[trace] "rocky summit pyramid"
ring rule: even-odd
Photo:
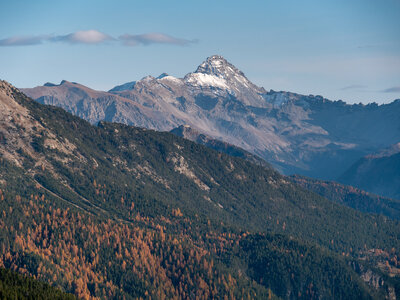
[[[286,175],[296,173],[326,179],[336,179],[359,158],[372,152],[399,142],[400,138],[400,100],[385,105],[367,104],[349,105],[342,101],[331,101],[320,96],[308,96],[287,92],[268,91],[255,85],[239,70],[222,56],[215,55],[208,58],[193,71],[180,79],[167,74],[157,77],[148,76],[140,80],[115,87],[108,92],[94,91],[79,84],[65,83],[60,85],[44,86],[22,90],[28,95],[41,103],[57,105],[95,124],[102,119],[164,131],[169,131],[182,125],[188,125],[192,128],[211,137],[237,146],[264,159]]]
[[[195,72],[187,74],[184,78],[185,83],[189,84],[194,88],[205,90],[218,91],[222,95],[224,94],[236,97],[239,100],[245,105],[249,105],[257,107],[261,107],[265,105],[265,102],[262,96],[266,91],[262,88],[258,87],[248,80],[244,74],[220,55],[215,55],[208,58],[197,68]]]

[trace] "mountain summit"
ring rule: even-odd
[[[234,66],[228,62],[225,58],[219,55],[214,55],[209,57],[203,62],[203,63],[199,65],[195,72],[196,73],[201,73],[218,76],[218,77],[225,78],[231,75],[231,74],[235,75],[244,76],[244,74]]]
[[[191,86],[203,89],[223,90],[229,95],[235,97],[245,105],[262,106],[265,101],[260,95],[266,92],[263,88],[258,87],[248,80],[242,71],[238,70],[235,66],[230,63],[223,57],[219,55],[214,55],[209,57],[201,64],[197,67],[196,71],[188,74],[184,77],[184,81]]]

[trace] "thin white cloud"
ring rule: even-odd
[[[78,31],[67,35],[59,36],[54,37],[50,39],[50,41],[55,42],[66,42],[74,44],[100,44],[108,41],[115,40],[112,37],[101,32],[94,30],[89,30],[85,31]]]
[[[16,36],[3,39],[0,40],[0,47],[5,46],[28,46],[42,44],[46,42],[51,43],[58,43],[62,42],[72,44],[79,44],[94,45],[119,41],[125,46],[145,46],[153,44],[166,44],[180,46],[185,46],[198,41],[194,40],[189,40],[175,37],[161,33],[149,33],[133,35],[131,34],[125,34],[118,37],[118,39],[96,30],[88,30],[84,31],[79,31],[64,35],[49,35],[27,36]]]
[[[173,37],[166,34],[160,33],[149,33],[145,34],[140,34],[136,35],[126,34],[120,36],[119,38],[125,46],[134,46],[156,44],[166,44],[182,46],[188,45],[195,42],[190,40],[179,38]]]
[[[0,46],[23,46],[36,45],[41,44],[41,43],[49,38],[49,36],[39,35],[41,36],[16,36],[3,39],[0,40]]]

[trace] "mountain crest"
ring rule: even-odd
[[[11,84],[4,80],[0,80],[0,91],[6,95],[11,96],[14,89],[15,89]]]
[[[266,92],[264,89],[258,87],[247,79],[243,72],[242,72],[220,55],[214,55],[207,58],[203,63],[199,65],[195,72],[187,74],[184,78],[184,81],[191,86],[199,88],[203,91],[208,88],[213,93],[230,94],[245,105],[250,105],[259,107],[265,105],[265,100],[260,95]]]
[[[157,78],[157,79],[161,79],[169,76],[169,74],[168,74],[164,72],[165,73],[160,74]]]
[[[214,55],[209,57],[200,65],[198,67],[194,73],[200,73],[217,76],[225,79],[233,75],[243,76],[244,78],[244,74],[233,65],[226,60],[223,56],[218,55]]]

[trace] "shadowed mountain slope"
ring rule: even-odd
[[[367,191],[378,194],[397,199],[400,199],[400,142],[387,148],[372,154],[366,156],[360,159],[356,162],[345,172],[338,178],[338,181],[364,189]]]

